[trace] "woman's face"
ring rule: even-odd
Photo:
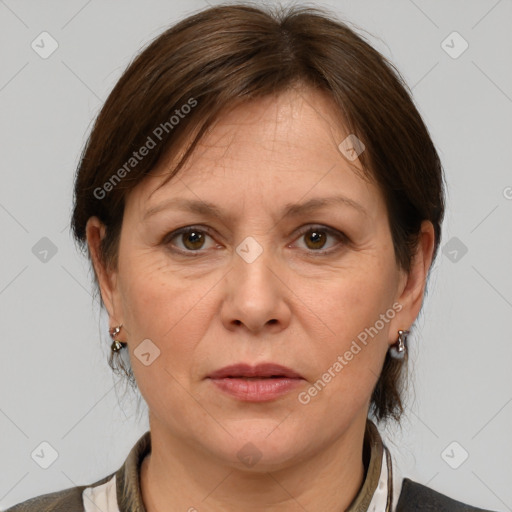
[[[128,342],[132,367],[141,392],[148,405],[152,430],[215,460],[240,466],[245,453],[260,459],[254,468],[277,468],[329,447],[355,426],[363,428],[371,395],[390,344],[396,342],[398,329],[408,329],[419,312],[425,277],[430,261],[427,254],[408,276],[397,268],[384,200],[378,188],[353,171],[361,165],[353,153],[345,157],[338,146],[350,134],[342,132],[328,97],[307,89],[246,103],[221,119],[177,176],[157,190],[171,164],[166,161],[132,191],[127,200],[120,239],[118,268],[99,280],[112,324],[123,323],[120,339]],[[212,372],[240,362],[253,367],[263,362],[284,365],[301,377],[293,379],[211,379]],[[188,234],[176,234],[178,228],[193,227]],[[91,239],[94,221],[87,227]]]

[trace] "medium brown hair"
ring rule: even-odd
[[[444,192],[442,166],[428,131],[412,99],[412,94],[394,66],[349,26],[324,10],[301,6],[262,8],[246,3],[211,7],[190,16],[168,29],[147,46],[128,67],[111,92],[98,116],[82,154],[75,181],[75,200],[72,222],[74,236],[82,249],[87,249],[85,224],[91,216],[97,216],[107,227],[101,246],[101,255],[107,267],[116,268],[118,244],[126,195],[144,179],[162,158],[183,153],[168,179],[177,173],[213,122],[230,109],[251,99],[277,94],[298,83],[327,92],[340,114],[340,124],[364,143],[366,149],[358,157],[367,177],[376,181],[385,199],[397,265],[409,272],[423,220],[431,221],[435,231],[434,259],[439,245],[444,208]],[[371,406],[377,420],[391,417],[398,419],[403,410],[401,395],[404,363],[393,359],[388,354],[371,399]],[[133,383],[132,370],[124,365],[122,370]],[[142,157],[141,148],[152,146]]]

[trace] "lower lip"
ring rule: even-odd
[[[272,400],[284,395],[297,388],[302,383],[303,379],[297,378],[270,378],[254,379],[230,378],[210,379],[219,389],[242,401],[255,402],[263,402]]]

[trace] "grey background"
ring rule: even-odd
[[[92,297],[91,275],[85,258],[77,254],[68,230],[74,170],[91,125],[105,98],[135,53],[170,24],[207,5],[205,1],[28,1],[0,0],[0,128],[1,146],[0,227],[1,237],[0,294],[1,350],[0,393],[0,509],[36,495],[94,481],[118,469],[139,436],[148,428],[144,410],[137,416],[134,399],[126,397],[106,364],[109,347],[107,320]],[[511,377],[512,251],[512,1],[351,1],[314,3],[331,7],[340,16],[374,35],[362,34],[398,67],[410,86],[444,163],[448,186],[448,205],[441,252],[432,271],[428,296],[411,340],[411,399],[401,430],[393,427],[384,433],[404,475],[471,504],[500,511],[512,510],[512,381]],[[30,455],[45,440],[58,452],[58,459],[47,469],[42,469]],[[49,32],[60,46],[45,60],[30,47],[43,30]],[[470,44],[467,50],[454,59],[441,43],[455,30]],[[446,42],[452,53],[463,47],[453,35]],[[460,464],[464,449],[470,455],[456,470],[449,466]]]

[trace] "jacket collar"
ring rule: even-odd
[[[359,492],[354,500],[345,512],[366,512],[369,508],[371,502],[379,483],[382,469],[383,453],[384,448],[382,440],[377,428],[372,421],[367,419],[364,440],[364,449],[369,451],[369,459],[368,466],[363,484]]]

